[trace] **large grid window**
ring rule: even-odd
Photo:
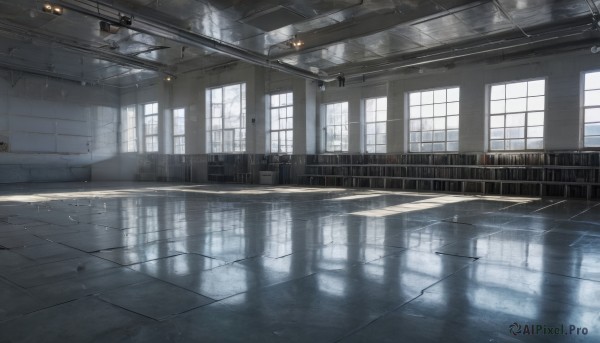
[[[326,152],[348,152],[348,102],[342,102],[340,103],[326,104],[326,135],[325,139],[326,143]]]
[[[382,97],[380,98],[365,99],[365,151],[368,153],[386,153],[387,137],[387,97]]]
[[[505,150],[532,150],[544,149],[544,121],[545,99],[545,79],[492,85],[490,91],[490,129],[489,134],[490,150],[494,151]]]
[[[173,145],[175,154],[185,154],[185,109],[181,108],[182,109],[175,109],[173,112]]]
[[[596,72],[589,72],[585,74],[584,87],[584,147],[593,147],[595,148],[600,147],[600,71]]]
[[[271,130],[270,134],[271,146],[271,153],[280,153],[291,154],[293,151],[293,95],[290,91],[289,93],[275,94],[270,96],[270,100]]]
[[[449,152],[458,151],[459,129],[459,108],[460,90],[458,88],[439,89],[413,92],[409,93],[409,152]]]
[[[137,119],[135,106],[130,106],[125,108],[122,114],[122,118],[121,122],[122,128],[121,132],[122,146],[122,152],[137,152]]]
[[[246,84],[242,83],[207,90],[208,109],[209,113],[207,117],[207,134],[206,136],[208,153],[225,153],[244,152],[246,149]]]
[[[158,103],[150,103],[144,105],[144,132],[145,148],[145,152],[158,152]]]

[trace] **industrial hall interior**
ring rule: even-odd
[[[0,343],[77,342],[307,342],[314,343],[389,342],[493,342],[600,342],[600,0],[0,0]]]

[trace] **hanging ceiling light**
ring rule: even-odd
[[[291,38],[291,39],[287,41],[287,43],[289,46],[294,48],[297,49],[301,48],[304,44],[304,42],[295,35]]]
[[[62,7],[54,4],[49,3],[45,3],[42,8],[42,11],[46,13],[50,13],[56,15],[62,15],[64,11]]]

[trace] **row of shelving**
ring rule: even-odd
[[[327,165],[323,166],[308,165],[305,169],[305,174],[316,175],[365,176],[382,177],[440,178],[455,179],[500,180],[543,181],[580,182],[600,182],[600,168],[579,167],[575,169],[567,169],[551,167],[530,167],[514,166],[502,168],[494,167],[476,167],[434,166],[388,166],[384,165],[372,166],[363,165],[359,166],[346,165],[340,166]]]
[[[299,183],[307,185],[354,187],[391,188],[424,191],[469,192],[487,194],[545,196],[559,196],[597,198],[600,194],[600,152],[579,152],[567,153],[556,153],[484,154],[460,154],[374,155],[312,155],[306,156],[305,174],[300,177]]]
[[[249,179],[248,164],[248,155],[244,154],[236,154],[228,155],[222,154],[224,155],[207,155],[207,177],[208,181],[217,182],[245,182]]]
[[[451,165],[474,166],[512,165],[545,166],[551,165],[562,166],[589,166],[596,167],[600,166],[600,152],[573,152],[543,153],[489,153],[467,154],[401,154],[355,155],[348,154],[338,155],[306,155],[306,165],[378,165],[382,164],[391,165]]]
[[[300,176],[300,183],[304,185],[328,187],[372,188],[395,189],[414,191],[449,192],[456,193],[477,193],[487,195],[547,196],[557,196],[593,199],[600,198],[600,183],[574,183],[551,181],[522,181],[500,180],[452,179],[433,179],[402,177],[343,176],[339,175],[307,175]]]

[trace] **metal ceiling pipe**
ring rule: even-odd
[[[37,40],[40,44],[48,46],[54,44],[60,45],[66,49],[87,54],[111,62],[134,68],[144,69],[158,72],[173,76],[173,74],[167,71],[168,66],[159,62],[144,61],[134,57],[110,52],[87,46],[83,46],[75,42],[62,39],[54,35],[48,35],[17,25],[0,22],[0,31]]]
[[[590,24],[572,28],[563,32],[552,32],[544,34],[533,35],[527,38],[521,38],[514,41],[499,41],[483,44],[462,49],[442,52],[435,54],[413,58],[405,61],[381,63],[364,66],[362,70],[354,70],[346,73],[346,78],[355,77],[362,77],[366,75],[384,72],[389,72],[404,68],[421,66],[438,62],[442,62],[462,58],[509,49],[517,48],[539,43],[551,41],[571,37],[578,36],[590,30]]]
[[[157,36],[183,44],[203,49],[209,49],[234,58],[253,64],[277,70],[304,78],[316,80],[323,80],[323,78],[316,74],[284,63],[278,60],[270,60],[261,55],[250,52],[214,39],[199,34],[184,30],[169,23],[164,22],[157,18],[152,18],[140,13],[132,12],[131,9],[121,7],[116,5],[111,1],[95,1],[94,3],[99,4],[117,11],[134,16],[134,21],[132,25],[126,27],[132,30],[150,35]],[[119,24],[115,18],[110,18],[100,13],[89,10],[78,5],[61,0],[57,0],[55,3],[69,10],[110,22],[115,24]],[[144,24],[147,28],[140,27]],[[333,80],[333,78],[325,81]]]
[[[0,69],[25,73],[55,79],[69,81],[75,83],[80,84],[85,81],[87,84],[103,86],[115,88],[122,88],[122,87],[90,80],[83,80],[79,77],[71,75],[63,74],[59,74],[54,72],[50,72],[45,70],[19,65],[7,63],[0,61]]]

